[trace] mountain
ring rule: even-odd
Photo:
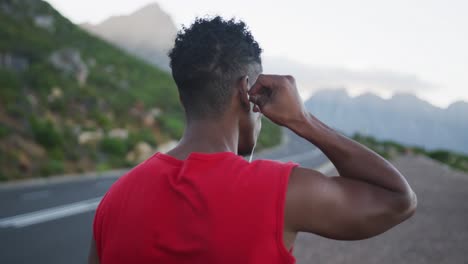
[[[390,70],[372,68],[362,69],[355,69],[343,67],[320,65],[309,65],[293,60],[282,57],[267,57],[263,58],[264,72],[283,74],[290,74],[294,76],[302,95],[309,95],[318,90],[326,88],[332,88],[345,87],[349,91],[353,91],[353,93],[361,93],[367,91],[380,95],[386,95],[394,93],[403,93],[407,92],[416,93],[424,93],[429,90],[438,88],[433,84],[423,80],[419,76],[408,73],[395,72]]]
[[[96,25],[88,24],[82,24],[81,27],[93,34],[102,38],[151,63],[166,71],[170,71],[169,64],[169,60],[167,53],[173,44],[177,29],[173,21],[169,15],[163,11],[157,3],[152,3],[128,15],[116,16],[111,17]]]
[[[372,136],[380,140],[394,140],[409,145],[417,145],[431,150],[442,149],[450,150],[464,153],[468,153],[468,103],[460,101],[452,104],[446,109],[438,108],[412,94],[398,93],[386,100],[369,92],[352,98],[343,88],[332,90],[321,90],[312,95],[305,103],[308,110],[326,123],[350,135],[357,132]]]
[[[177,88],[170,74],[88,33],[65,18],[46,2],[37,0],[2,0],[0,6],[0,181],[21,179],[65,173],[78,173],[86,171],[99,171],[136,165],[157,150],[164,151],[173,146],[182,135],[185,123],[183,109],[179,101]],[[262,125],[262,130],[257,147],[260,149],[278,144],[281,136],[279,127],[266,120]]]

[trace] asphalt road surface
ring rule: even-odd
[[[296,240],[293,253],[299,264],[312,263],[341,264],[349,263],[380,264],[468,264],[468,175],[451,169],[427,158],[409,155],[400,157],[392,162],[407,178],[418,196],[418,208],[415,215],[409,220],[377,237],[360,241],[336,241],[305,233],[300,233]],[[0,263],[86,263],[87,254],[91,235],[91,225],[95,208],[99,200],[109,187],[123,172],[108,172],[98,177],[89,176],[62,178],[57,178],[48,183],[14,186],[0,186]],[[323,154],[309,143],[286,130],[285,144],[277,148],[255,155],[253,159],[262,158],[295,161],[306,167],[318,169],[329,175],[337,173]]]
[[[436,264],[468,264],[468,174],[456,171],[426,157],[409,155],[405,155],[392,160],[392,164],[408,179],[418,197],[418,207],[415,214],[408,220],[380,235],[369,239],[357,241],[336,241],[306,233],[299,233],[295,243],[294,254],[298,260],[297,264],[313,263],[318,264]],[[332,170],[329,174],[336,174]]]
[[[23,263],[85,263],[92,233],[91,227],[95,208],[108,188],[124,171],[120,171],[99,176],[73,177],[69,179],[37,184],[26,184],[15,186],[0,187],[0,263],[4,264]],[[261,153],[254,153],[254,159],[263,158],[274,159],[284,161],[295,161],[306,167],[330,170],[330,164],[325,156],[311,144],[303,139],[296,136],[285,128],[284,145]]]

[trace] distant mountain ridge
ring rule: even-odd
[[[79,25],[84,29],[91,33],[104,39],[153,64],[166,71],[169,71],[169,61],[167,53],[172,46],[177,30],[175,24],[169,14],[163,11],[157,3],[152,3],[137,10],[129,15],[113,16],[98,24],[94,25],[87,23]]]
[[[344,89],[337,91],[322,91],[313,96],[309,105],[311,112],[316,113],[321,116],[331,124],[347,132],[361,132],[374,136],[378,139],[392,139],[407,144],[424,146],[430,149],[437,148],[442,148],[465,152],[468,151],[468,137],[463,134],[468,130],[466,125],[468,104],[460,101],[453,104],[445,110],[434,106],[427,102],[420,99],[413,95],[398,93],[390,100],[385,100],[374,94],[368,92],[352,99]],[[168,70],[168,57],[161,50],[167,51],[173,44],[173,40],[176,33],[176,27],[168,14],[161,10],[157,4],[150,4],[129,15],[112,17],[96,26],[82,25],[82,27],[95,34],[102,37],[153,64]],[[401,90],[416,88],[421,89],[431,85],[411,75],[397,74],[389,72],[356,72],[343,69],[330,69],[312,68],[290,61],[267,57],[263,59],[265,69],[280,74],[286,73],[300,76],[305,82],[303,86],[313,90],[326,85],[335,85],[341,83],[346,83],[365,88],[371,88],[380,84],[383,88],[397,87]],[[130,39],[128,31],[133,32]],[[165,21],[160,23],[156,23],[152,21]]]
[[[428,150],[445,149],[464,153],[468,153],[468,103],[461,101],[453,103],[446,109],[439,108],[411,94],[398,93],[389,99],[384,99],[372,93],[365,93],[353,98],[343,88],[333,90],[321,90],[312,95],[305,103],[308,110],[326,123],[348,134],[358,132],[376,137],[381,140],[395,140],[410,145],[417,145],[427,148]]]

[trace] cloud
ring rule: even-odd
[[[283,74],[289,74],[295,77],[302,95],[309,95],[318,89],[335,88],[345,88],[352,94],[356,94],[364,92],[372,92],[382,96],[388,96],[395,93],[410,93],[417,94],[426,92],[436,90],[437,86],[421,79],[415,75],[382,70],[368,70],[358,71],[344,68],[334,67],[321,67],[305,65],[291,60],[275,57],[265,57],[263,60],[264,73]]]

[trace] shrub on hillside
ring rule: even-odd
[[[40,174],[42,177],[46,177],[50,175],[63,173],[64,171],[64,165],[62,161],[58,160],[50,159],[41,166],[40,170]]]
[[[137,143],[141,142],[145,142],[149,144],[154,148],[157,144],[155,137],[151,129],[147,128],[144,128],[139,130],[129,133],[129,136],[127,140],[127,145],[128,149],[132,149]]]
[[[277,145],[280,141],[281,143],[281,127],[275,124],[267,118],[263,116],[262,117],[262,127],[258,140],[258,145],[259,149],[261,149],[271,147]]]
[[[100,143],[100,148],[103,152],[112,156],[124,157],[127,152],[127,145],[124,139],[116,138],[104,137]]]
[[[63,139],[62,135],[59,131],[50,120],[40,120],[33,117],[30,119],[30,123],[33,136],[36,141],[47,149],[59,148],[63,146]]]
[[[10,133],[11,132],[9,128],[2,124],[0,124],[0,139],[4,138],[5,137],[10,134]]]
[[[183,134],[184,130],[184,124],[181,117],[178,118],[172,115],[166,114],[162,114],[164,115],[160,115],[157,119],[161,127],[162,131],[163,131],[168,134],[172,138],[177,140],[181,138]]]

